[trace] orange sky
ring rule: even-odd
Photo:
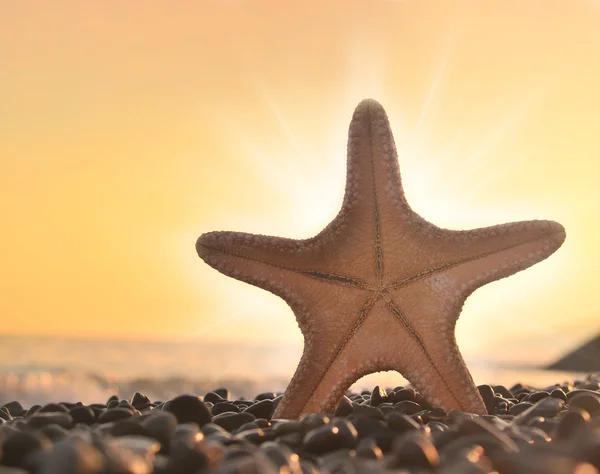
[[[439,226],[462,229],[533,218],[558,220],[567,228],[567,241],[554,256],[524,272],[481,289],[469,298],[459,321],[458,341],[467,358],[508,349],[535,358],[550,357],[600,330],[600,196],[598,192],[600,137],[600,3],[591,0],[415,1],[207,1],[52,2],[23,0],[2,3],[0,19],[0,250],[4,269],[0,275],[1,332],[156,338],[199,338],[302,341],[291,310],[271,294],[223,276],[202,263],[193,249],[197,236],[209,230],[236,230],[300,238],[314,235],[339,211],[344,187],[346,132],[353,110],[361,99],[372,96],[386,107],[396,138],[406,194],[414,209]]]

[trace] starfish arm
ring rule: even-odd
[[[561,246],[566,237],[565,228],[560,224],[553,221],[541,221],[535,220],[507,224],[468,231],[461,235],[457,235],[456,239],[460,242],[465,251],[457,253],[456,264],[451,272],[455,276],[457,286],[465,298],[476,289],[492,281],[507,277],[525,269],[547,258]]]
[[[360,301],[360,309],[354,316],[351,324],[346,326],[343,331],[338,331],[338,337],[332,339],[333,331],[322,331],[320,326],[306,335],[303,355],[296,371],[274,415],[275,418],[296,419],[307,413],[332,412],[336,404],[348,388],[363,375],[383,369],[382,358],[377,357],[377,349],[379,345],[377,338],[383,336],[385,329],[371,313],[382,310],[381,301],[377,302],[372,294],[365,299],[364,294]],[[365,352],[368,340],[372,340],[376,358]],[[378,328],[376,332],[369,331],[375,324]]]
[[[456,317],[461,311],[465,298],[448,290],[444,276],[436,275],[411,287],[384,293],[384,300],[389,311],[393,315],[394,321],[393,325],[404,334],[405,355],[395,368],[434,406],[439,406],[448,411],[454,409],[480,414],[486,414],[485,406],[457,346],[454,334]]]
[[[423,339],[427,352],[417,351],[413,354],[410,363],[400,368],[402,375],[435,407],[442,407],[448,412],[453,409],[481,415],[487,413],[485,405],[462,356],[459,351],[454,334],[454,326],[438,326],[435,330],[435,335],[432,340],[431,334],[427,334]]]
[[[553,221],[534,220],[512,223],[465,231],[455,231],[439,228],[428,223],[432,228],[422,234],[419,247],[414,248],[415,262],[419,261],[421,266],[396,265],[392,259],[392,270],[387,284],[388,288],[399,288],[454,267],[461,269],[456,275],[460,280],[461,291],[469,293],[489,282],[506,277],[525,269],[547,258],[562,245],[566,236],[563,226]]]
[[[270,291],[281,296],[280,292],[273,289],[285,275],[324,282],[333,285],[367,289],[371,286],[361,278],[352,276],[352,269],[355,264],[351,262],[344,268],[344,258],[336,270],[347,270],[349,274],[338,273],[323,261],[326,253],[322,247],[309,240],[298,240],[237,232],[220,231],[205,233],[197,240],[196,249],[199,256],[208,264],[222,273]]]
[[[314,237],[314,242],[324,247],[323,258],[330,265],[336,265],[351,252],[353,256],[353,261],[362,268],[362,274],[368,268],[367,278],[373,279],[382,275],[384,271],[383,265],[384,229],[392,221],[412,218],[413,214],[405,198],[402,188],[396,149],[390,125],[386,113],[379,103],[371,99],[362,101],[356,108],[350,124],[347,151],[347,166],[345,194],[342,207],[335,219],[320,233]],[[370,266],[365,262],[373,262]]]

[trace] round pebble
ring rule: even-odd
[[[198,396],[190,395],[181,395],[165,403],[163,410],[174,414],[179,423],[183,423],[192,422],[196,423],[201,427],[205,424],[211,422],[211,413],[210,411]]]

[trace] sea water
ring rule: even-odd
[[[103,340],[53,337],[0,335],[0,405],[11,400],[18,400],[25,406],[57,401],[93,403],[102,402],[115,393],[121,398],[129,398],[136,391],[140,391],[154,400],[165,400],[182,393],[202,394],[219,387],[229,388],[231,396],[251,398],[256,394],[267,391],[282,392],[293,374],[302,353],[301,345],[277,343],[262,344],[214,342],[185,340],[171,341]],[[582,374],[547,371],[524,365],[501,365],[493,360],[466,360],[476,383],[503,384],[509,387],[518,382],[540,387],[582,377]],[[401,375],[395,372],[382,372],[363,377],[353,386],[354,390],[371,389],[376,385],[391,387],[408,383]]]

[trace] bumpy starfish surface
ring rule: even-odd
[[[201,235],[196,244],[198,255],[208,264],[224,274],[270,291],[284,299],[293,310],[304,337],[304,351],[297,369],[274,415],[279,418],[297,418],[306,413],[331,411],[351,384],[367,373],[389,370],[399,371],[434,406],[484,414],[486,409],[456,344],[454,329],[465,299],[477,288],[492,281],[509,276],[546,258],[561,246],[566,236],[563,226],[553,221],[525,221],[466,231],[446,230],[427,222],[410,208],[403,193],[394,141],[386,113],[378,102],[368,99],[357,105],[349,129],[346,190],[342,208],[333,221],[315,237],[299,240],[234,232],[212,232]]]

